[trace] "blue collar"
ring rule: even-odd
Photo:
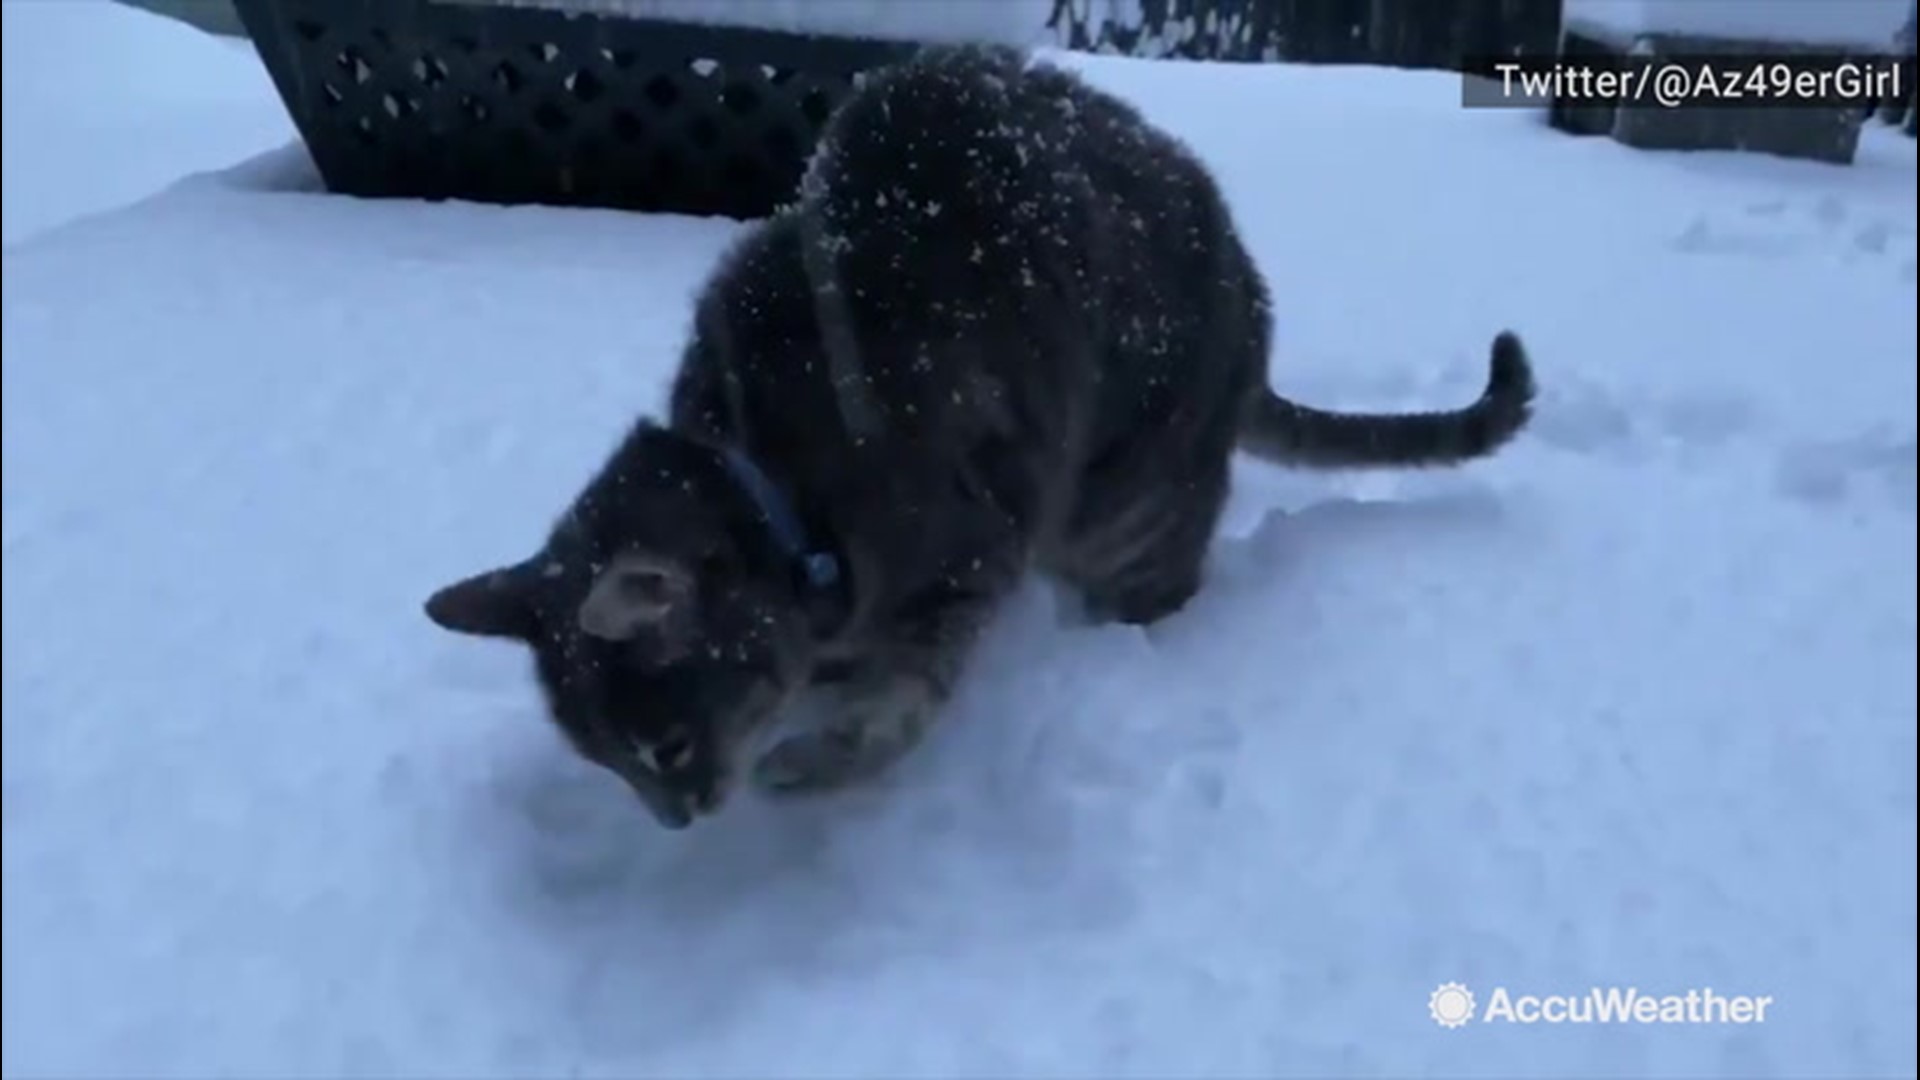
[[[778,487],[747,455],[730,445],[719,447],[722,460],[736,481],[758,508],[775,543],[799,570],[804,581],[813,588],[825,590],[838,583],[841,577],[840,561],[831,553],[813,548],[795,509]]]

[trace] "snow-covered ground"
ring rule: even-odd
[[[1544,397],[1535,429],[1497,460],[1454,473],[1367,479],[1247,468],[1211,587],[1188,611],[1149,632],[1058,628],[1041,588],[1024,594],[986,648],[947,728],[881,789],[780,812],[754,802],[683,834],[661,832],[611,778],[573,760],[543,721],[522,653],[440,633],[418,611],[430,588],[531,544],[636,411],[657,407],[694,290],[737,224],[610,213],[361,202],[318,195],[259,72],[136,12],[7,4],[6,97],[61,89],[113,122],[77,148],[62,126],[7,130],[5,200],[90,187],[112,172],[153,197],[9,245],[4,256],[4,1073],[8,1076],[1576,1077],[1915,1075],[1915,148],[1876,128],[1852,169],[1721,154],[1650,154],[1550,133],[1528,113],[1462,110],[1452,75],[1071,59],[1181,133],[1218,168],[1279,301],[1276,385],[1327,406],[1412,407],[1462,402],[1477,388],[1490,335],[1511,325],[1535,350]],[[1429,995],[1456,979],[1478,998],[1620,989],[1771,996],[1763,1023],[1436,1025]],[[80,17],[143,42],[118,97],[22,32]],[[257,158],[204,173],[237,147]]]
[[[53,223],[122,205],[149,194],[189,172],[224,167],[293,137],[293,124],[275,97],[270,78],[250,49],[207,36],[183,24],[143,13],[125,11],[105,0],[0,0],[0,114],[0,162],[5,198],[0,201],[0,240],[9,245]]]

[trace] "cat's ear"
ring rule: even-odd
[[[533,575],[529,564],[523,563],[481,573],[441,588],[427,599],[423,607],[429,619],[446,630],[469,635],[530,640],[538,630],[533,602]]]
[[[616,642],[631,641],[645,635],[667,653],[676,653],[685,645],[695,624],[696,582],[692,569],[673,559],[647,553],[626,553],[615,558],[596,578],[578,611],[578,627],[589,636]]]

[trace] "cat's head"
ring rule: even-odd
[[[429,619],[452,632],[520,641],[530,648],[551,718],[579,754],[621,777],[665,827],[680,829],[723,806],[752,747],[805,679],[810,643],[806,613],[783,566],[712,452],[655,429],[638,432],[560,521],[541,550],[526,560],[465,578],[436,591],[424,604]]]

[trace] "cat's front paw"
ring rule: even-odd
[[[774,745],[754,766],[752,776],[761,789],[775,795],[807,795],[831,791],[869,779],[886,770],[918,744],[938,706],[924,679],[905,678],[853,688],[841,713],[819,730],[792,736]]]
[[[860,778],[869,769],[857,743],[835,732],[827,731],[792,736],[776,744],[754,764],[752,774],[757,786],[768,793],[780,796],[798,796],[822,793],[839,788]]]

